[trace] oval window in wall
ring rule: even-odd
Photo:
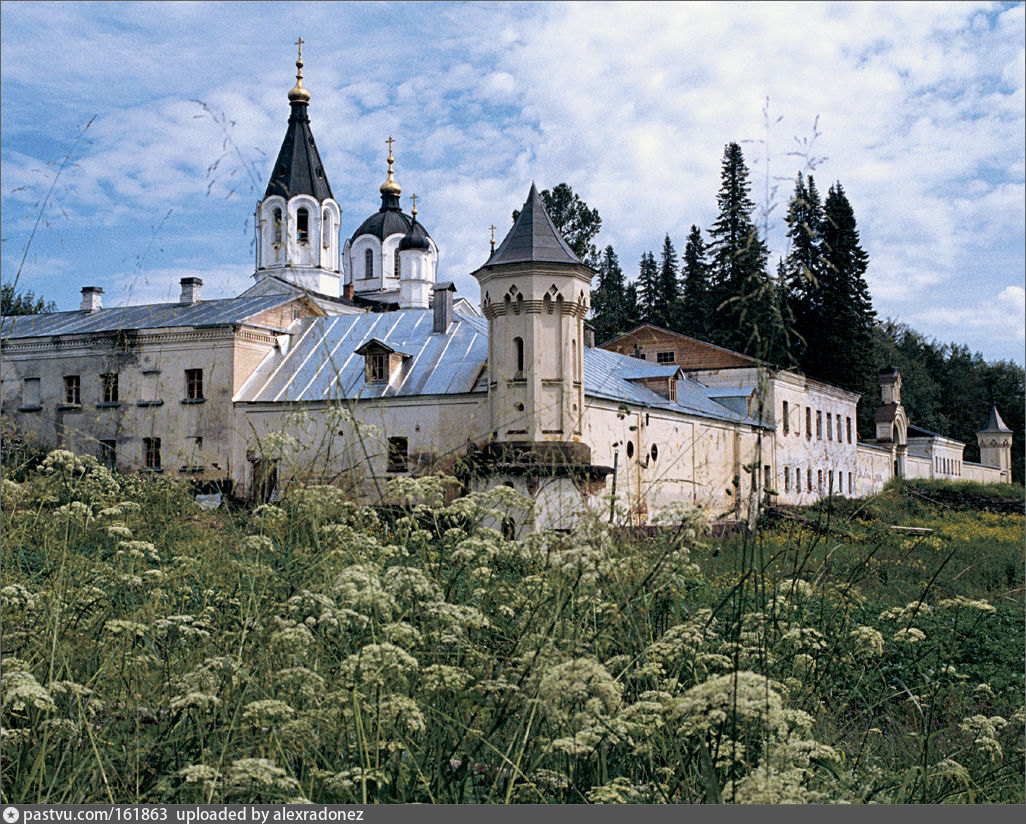
[[[657,444],[653,444],[651,448],[651,459],[654,464],[657,461],[659,452]]]
[[[626,446],[627,458],[633,458],[635,450],[633,442],[629,441]]]

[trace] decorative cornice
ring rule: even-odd
[[[129,338],[108,333],[74,336],[59,336],[44,338],[28,339],[24,342],[2,341],[2,351],[7,354],[49,351],[60,352],[75,348],[90,349],[105,345],[112,350],[128,351],[140,345],[197,342],[238,339],[244,341],[274,344],[273,333],[247,328],[234,329],[230,326],[211,329],[143,334],[133,332]]]

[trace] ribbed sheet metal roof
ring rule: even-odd
[[[206,300],[191,304],[168,303],[106,308],[91,312],[76,311],[5,317],[0,328],[0,338],[10,339],[110,332],[124,330],[175,327],[200,327],[241,323],[255,315],[295,299],[295,295],[273,294],[215,300]]]
[[[293,339],[284,355],[277,351],[268,356],[235,396],[237,402],[271,403],[487,392],[487,384],[482,378],[488,356],[488,328],[485,319],[456,313],[447,334],[433,334],[433,313],[428,310],[401,310],[387,313],[299,319],[289,328]],[[758,422],[733,412],[708,398],[702,385],[690,379],[678,380],[676,403],[626,378],[672,376],[677,368],[654,364],[601,349],[587,348],[584,352],[584,382],[586,395],[632,404],[683,412],[723,421],[753,425]],[[394,381],[388,384],[365,382],[365,359],[355,351],[374,338],[408,355]]]
[[[383,313],[300,319],[291,327],[292,341],[286,354],[272,352],[245,383],[234,400],[244,402],[287,402],[466,393],[474,391],[479,375],[487,362],[487,324],[485,319],[456,314],[447,334],[433,334],[433,313],[429,310],[401,310]],[[411,355],[404,362],[397,377],[389,383],[365,383],[365,359],[355,351],[375,338],[396,350]]]

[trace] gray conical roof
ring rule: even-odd
[[[501,264],[531,262],[552,262],[583,265],[554,225],[546,210],[534,183],[532,183],[526,202],[509,232],[487,261],[486,266]]]
[[[993,405],[987,423],[984,428],[979,431],[981,433],[1011,433],[1012,431],[1005,423],[1002,419],[996,407]]]

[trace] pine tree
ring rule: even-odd
[[[681,305],[677,315],[677,331],[704,340],[709,328],[710,314],[710,267],[706,257],[707,248],[698,226],[692,225],[686,244],[683,257],[682,272]]]
[[[751,217],[755,205],[749,195],[750,187],[747,168],[739,145],[732,142],[726,146],[721,168],[721,188],[717,198],[720,214],[710,230],[712,259],[712,301],[714,313],[710,336],[715,343],[758,357],[766,356],[765,342],[770,333],[764,326],[778,313],[774,306],[778,293],[766,271],[768,252]]]
[[[660,261],[657,279],[657,287],[653,305],[652,322],[667,329],[676,329],[675,312],[677,308],[679,296],[678,259],[676,251],[667,233],[664,240]]]
[[[861,246],[854,213],[839,181],[830,187],[823,209],[821,267],[811,299],[812,316],[807,320],[805,352],[801,360],[802,368],[810,375],[849,389],[859,390],[875,370],[873,361],[872,328],[875,318],[868,286],[864,278],[869,258]]]
[[[593,315],[591,322],[595,330],[597,343],[603,343],[629,330],[633,325],[633,315],[636,309],[630,299],[632,293],[628,290],[624,275],[612,246],[607,246],[603,252],[599,263],[596,288],[591,291],[591,303]]]
[[[654,323],[655,309],[658,291],[658,267],[653,254],[649,251],[642,254],[639,266],[639,276],[636,283],[638,311],[641,321],[647,323]]]
[[[823,211],[814,179],[810,174],[807,187],[800,171],[786,217],[790,247],[784,266],[784,274],[790,311],[793,320],[794,340],[793,352],[795,359],[801,362],[809,346],[818,346],[822,324],[818,317],[821,307],[818,303],[822,261],[821,235],[823,220]]]

